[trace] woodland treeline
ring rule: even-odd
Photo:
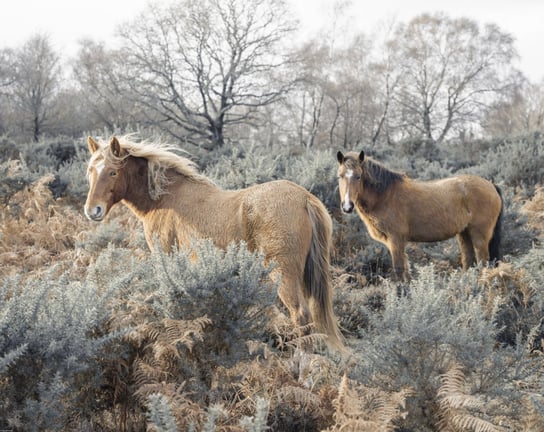
[[[393,23],[381,36],[364,34],[341,44],[341,26],[308,43],[293,46],[296,27],[283,3],[275,0],[201,0],[151,6],[131,22],[121,24],[116,47],[92,40],[82,41],[76,58],[62,59],[45,35],[36,35],[20,47],[3,47],[0,67],[0,429],[19,431],[75,431],[369,432],[541,432],[544,419],[544,248],[544,145],[542,84],[530,83],[515,67],[515,41],[496,26],[440,15],[422,15],[406,23]],[[191,250],[149,252],[140,223],[120,204],[100,224],[87,221],[82,211],[87,192],[88,134],[105,138],[121,133],[179,145],[217,185],[230,190],[276,179],[289,179],[314,193],[328,208],[334,223],[331,277],[334,285],[334,308],[351,354],[347,359],[325,349],[320,334],[299,337],[277,297],[261,255],[235,243],[223,252],[206,240],[194,244],[199,260]],[[478,174],[500,186],[505,201],[500,262],[497,267],[475,267],[463,272],[456,241],[408,245],[413,280],[408,285],[392,282],[389,251],[370,238],[359,217],[340,214],[339,206],[336,151],[356,149],[415,179],[428,180],[464,173]]]
[[[74,58],[63,58],[45,34],[36,34],[19,47],[0,47],[0,133],[35,141],[48,136],[79,136],[83,131],[151,129],[187,147],[210,148],[257,138],[264,144],[278,143],[309,148],[371,146],[376,143],[424,143],[427,151],[445,140],[466,144],[476,137],[510,136],[542,129],[544,110],[543,83],[531,83],[516,67],[517,54],[514,37],[491,23],[480,23],[468,18],[453,18],[445,14],[420,15],[407,22],[394,22],[369,35],[362,29],[348,39],[342,26],[343,9],[339,6],[333,13],[331,28],[312,40],[301,42],[287,5],[280,0],[209,0],[203,1],[185,0],[150,6],[133,19],[120,24],[112,47],[97,39],[81,40]]]

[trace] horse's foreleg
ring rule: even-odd
[[[396,280],[405,281],[410,281],[410,273],[408,261],[405,252],[405,248],[406,244],[403,242],[389,243],[388,245],[392,258],[392,262],[394,274]]]

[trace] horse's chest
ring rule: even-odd
[[[388,238],[387,234],[388,230],[384,224],[383,220],[377,218],[370,214],[362,212],[359,212],[361,218],[366,226],[370,236],[374,239],[381,242],[386,242]]]

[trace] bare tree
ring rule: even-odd
[[[395,50],[395,60],[402,73],[402,80],[393,99],[396,104],[397,126],[412,136],[421,138],[432,145],[442,141],[456,128],[463,129],[469,124],[480,120],[485,111],[485,107],[490,106],[496,98],[514,89],[519,82],[519,74],[512,66],[513,60],[517,57],[513,39],[509,34],[501,32],[496,25],[486,25],[482,28],[474,21],[464,18],[452,19],[443,14],[429,15],[425,14],[415,18],[406,25],[399,25],[389,46]]]
[[[11,108],[9,105],[11,87],[15,81],[14,64],[14,53],[12,49],[6,48],[0,50],[0,134],[7,132],[9,120],[6,119]]]
[[[133,104],[127,97],[127,89],[121,77],[120,66],[123,57],[121,53],[115,50],[109,50],[102,44],[87,39],[80,41],[80,47],[73,65],[73,75],[80,88],[81,95],[86,103],[86,108],[92,118],[88,120],[91,125],[104,126],[112,130],[126,125],[134,117]]]
[[[0,49],[0,96],[7,94],[9,87],[13,84],[15,80],[14,65],[14,51],[8,48]]]
[[[14,108],[24,129],[30,131],[34,141],[38,141],[51,116],[55,101],[55,97],[59,87],[60,77],[60,59],[58,55],[53,49],[48,37],[43,35],[37,35],[30,38],[20,49],[15,51],[14,68],[14,78],[10,94],[13,98]]]
[[[496,102],[488,111],[484,123],[484,132],[491,137],[520,135],[529,132],[542,132],[544,129],[544,80],[537,84],[526,81],[512,96],[504,98]]]
[[[288,60],[278,52],[282,41],[294,28],[286,15],[286,8],[281,0],[186,0],[164,7],[153,5],[135,21],[122,28],[121,35],[124,45],[123,50],[126,54],[124,71],[126,80],[138,102],[146,108],[150,120],[172,135],[189,143],[210,148],[223,145],[225,138],[225,129],[231,125],[252,122],[259,108],[275,102],[290,86],[277,78],[277,73]]]

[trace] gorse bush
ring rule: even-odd
[[[224,251],[215,248],[210,241],[201,241],[188,248],[167,254],[159,250],[137,266],[126,269],[134,282],[125,302],[119,302],[110,322],[117,330],[130,329],[125,338],[128,345],[118,354],[124,357],[128,356],[130,373],[125,379],[126,388],[134,388],[133,397],[127,397],[127,404],[154,405],[163,415],[164,422],[169,418],[164,403],[166,399],[179,427],[183,429],[192,426],[199,430],[207,416],[202,403],[212,384],[218,367],[227,367],[249,358],[248,341],[263,339],[268,327],[266,311],[277,301],[276,287],[269,277],[274,266],[264,266],[262,256],[250,253],[244,244],[233,244]],[[153,394],[161,394],[164,399],[157,399]]]
[[[223,188],[228,189],[241,189],[252,185],[282,178],[284,177],[281,167],[280,156],[264,152],[256,146],[245,145],[238,149],[235,154],[223,155],[218,158],[218,160],[208,164],[205,169],[205,173]]]
[[[537,133],[528,136],[506,140],[502,143],[489,149],[482,157],[482,163],[465,171],[480,175],[493,181],[511,186],[532,187],[541,182],[544,177],[544,135]]]
[[[5,279],[0,292],[0,356],[3,364],[0,370],[0,392],[3,396],[0,400],[0,427],[27,430],[55,430],[81,414],[77,401],[84,396],[86,386],[79,387],[78,383],[86,373],[91,375],[96,366],[95,359],[107,342],[114,338],[114,334],[100,334],[108,315],[105,303],[111,294],[95,284],[70,282],[65,276],[58,276],[54,267],[49,274],[23,282],[17,277],[9,277]]]
[[[263,264],[264,256],[249,252],[245,244],[232,243],[224,252],[216,248],[211,241],[200,241],[194,243],[189,250],[184,250],[167,255],[160,251],[153,253],[153,269],[159,285],[154,291],[153,303],[158,313],[165,317],[172,318],[194,319],[205,316],[212,322],[211,328],[207,335],[207,348],[215,347],[208,355],[219,354],[223,363],[228,357],[233,356],[233,361],[238,361],[245,350],[243,346],[246,340],[254,338],[261,339],[267,324],[266,311],[277,301],[277,288],[270,278],[270,274],[273,269],[273,262],[269,267]]]
[[[440,394],[440,378],[456,365],[469,372],[471,392],[480,393],[495,403],[486,405],[488,419],[498,417],[506,405],[512,417],[520,414],[522,404],[514,389],[506,384],[515,379],[526,380],[535,373],[538,363],[525,357],[524,343],[520,340],[512,349],[495,350],[501,330],[497,324],[497,308],[485,306],[477,269],[465,273],[457,272],[445,277],[437,275],[432,266],[419,269],[418,277],[410,283],[406,295],[398,295],[397,287],[390,285],[383,303],[383,308],[379,313],[369,314],[370,320],[369,327],[356,345],[363,354],[354,374],[361,382],[398,391],[409,387],[413,392],[408,401],[408,414],[405,424],[410,428],[425,426],[432,429],[441,415],[437,398]]]
[[[304,187],[319,198],[332,213],[339,208],[339,202],[337,182],[337,164],[335,152],[329,151],[312,151],[298,156],[294,156],[285,161],[286,163],[285,178],[286,178]]]

